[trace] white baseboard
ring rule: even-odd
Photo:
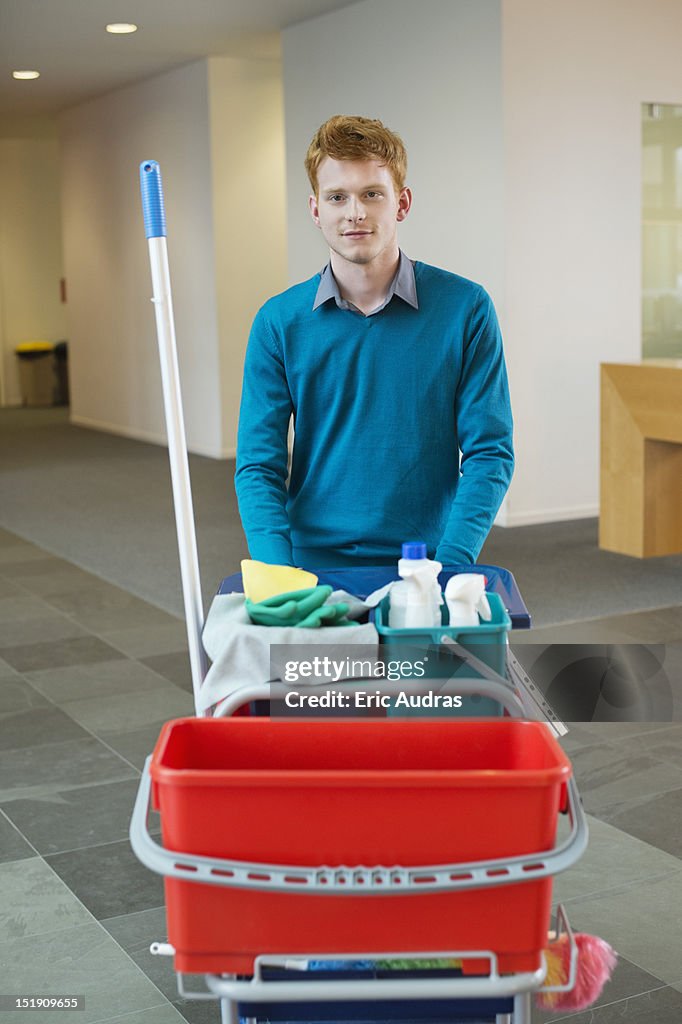
[[[504,528],[583,519],[588,518],[595,518],[599,516],[599,506],[594,504],[589,506],[574,506],[562,508],[515,513],[507,511],[503,522],[496,522],[495,525]]]
[[[73,425],[129,438],[135,440],[167,447],[167,440],[165,436],[157,433],[123,426],[72,414],[69,419]],[[232,448],[217,450],[194,445],[190,448],[191,453],[219,460],[236,458],[236,450]]]

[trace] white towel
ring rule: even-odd
[[[200,689],[198,713],[202,713],[242,689],[282,679],[274,663],[271,670],[271,645],[336,645],[340,647],[360,644],[377,647],[378,635],[373,624],[312,628],[259,626],[252,623],[246,612],[244,594],[227,594],[214,597],[203,631],[203,644],[212,664]],[[342,601],[349,603],[348,618],[357,618],[367,610],[368,605],[343,591],[337,591],[331,594],[327,603],[332,604]]]

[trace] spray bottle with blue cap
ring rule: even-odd
[[[402,581],[393,585],[390,592],[389,627],[394,628],[427,628],[440,625],[442,597],[438,577],[443,565],[437,561],[428,559],[426,544],[419,542],[410,542],[402,544],[402,557],[398,563],[398,573],[402,577]]]

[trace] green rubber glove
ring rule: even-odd
[[[244,604],[251,621],[258,625],[307,628],[318,628],[322,626],[349,626],[357,624],[345,618],[350,606],[344,602],[329,605],[325,603],[332,593],[332,586],[325,585],[277,595],[256,603],[247,598]]]
[[[339,602],[331,605],[323,605],[310,612],[305,618],[296,624],[301,628],[317,628],[323,626],[351,626],[357,624],[345,617],[349,609],[349,605],[344,602]]]
[[[331,586],[326,585],[276,595],[256,603],[247,598],[245,604],[248,615],[255,624],[270,626],[292,626],[297,625],[311,613],[325,603],[332,591]]]

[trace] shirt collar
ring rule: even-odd
[[[418,302],[413,262],[400,249],[400,255],[398,269],[389,287],[384,303],[370,314],[371,315],[380,311],[390,302],[394,295],[400,298],[414,308],[418,310]],[[339,289],[331,268],[331,264],[327,263],[321,273],[320,280],[313,306],[313,311],[332,298],[340,309],[357,309],[354,305],[341,297]]]

